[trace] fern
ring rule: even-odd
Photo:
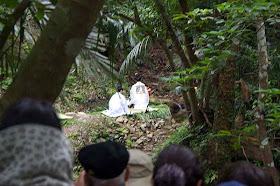
[[[128,70],[136,59],[140,56],[142,56],[147,49],[147,48],[149,41],[150,37],[148,36],[147,36],[133,48],[127,56],[125,60],[124,60],[122,64],[119,72],[120,76],[123,76]]]

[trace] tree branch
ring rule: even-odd
[[[117,15],[124,19],[125,19],[136,24],[136,20],[130,17],[123,14],[115,14]]]
[[[24,13],[25,10],[30,6],[31,2],[30,0],[23,0],[18,6],[13,13],[12,13],[0,35],[0,50],[1,52],[9,36],[11,31],[12,31],[14,26],[18,20]]]

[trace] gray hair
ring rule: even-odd
[[[114,178],[108,179],[99,179],[89,175],[87,176],[89,177],[91,181],[94,186],[124,186],[125,184],[125,180],[126,168],[120,175]]]

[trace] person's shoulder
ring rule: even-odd
[[[117,92],[111,96],[111,99],[118,96],[117,93]]]
[[[141,85],[145,85],[144,86],[146,85],[144,83],[139,81],[138,83]]]
[[[119,93],[120,97],[125,98],[125,96],[124,95],[120,93],[120,95]]]

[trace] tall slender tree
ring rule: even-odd
[[[168,31],[177,53],[181,60],[183,65],[184,65],[184,68],[190,68],[192,65],[185,54],[184,50],[183,49],[177,36],[176,35],[170,20],[167,15],[164,4],[159,0],[154,0],[154,2],[157,7],[159,13],[162,17],[163,21],[164,21]],[[193,82],[191,81],[189,84],[190,86],[188,90],[188,94],[189,100],[187,101],[185,100],[185,104],[186,103],[188,102],[190,103],[193,119],[194,122],[198,123],[202,123],[203,121],[201,116],[199,112],[199,108],[195,90],[193,86]],[[184,94],[187,92],[183,91],[181,92]],[[184,96],[183,97],[184,99],[188,98],[185,96]]]
[[[265,92],[261,92],[258,97],[258,106],[256,107],[256,111],[255,118],[257,125],[257,129],[258,137],[263,147],[261,147],[262,151],[262,159],[266,169],[273,177],[275,185],[279,186],[279,182],[277,170],[276,170],[273,158],[271,151],[270,144],[267,135],[266,124],[264,116],[264,111],[266,98],[267,96]],[[264,22],[261,18],[257,18],[256,24],[257,30],[258,53],[259,59],[259,89],[262,90],[267,90],[268,86],[268,72],[267,72],[269,64],[268,59],[267,44],[266,39],[265,26]]]

